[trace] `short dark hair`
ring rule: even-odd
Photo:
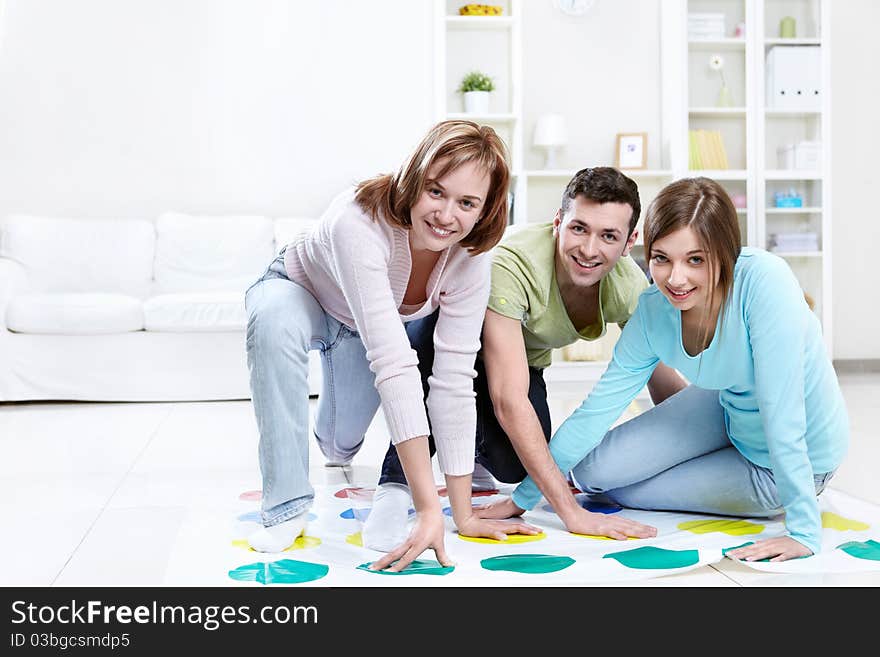
[[[629,225],[629,235],[634,231],[640,217],[641,207],[637,183],[613,167],[593,167],[582,169],[570,180],[562,196],[561,212],[563,216],[568,212],[576,195],[582,195],[587,198],[598,203],[626,203],[633,209]]]

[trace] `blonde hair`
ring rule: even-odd
[[[450,120],[438,123],[428,132],[396,173],[380,175],[362,182],[358,186],[355,199],[361,208],[374,220],[383,219],[388,222],[408,229],[412,225],[410,210],[424,191],[428,170],[438,161],[445,160],[436,177],[441,178],[463,164],[474,162],[490,176],[490,185],[480,218],[471,231],[460,243],[473,255],[490,250],[501,238],[508,223],[508,204],[507,197],[510,180],[507,148],[492,128],[464,120]]]
[[[650,263],[653,242],[686,226],[693,230],[707,256],[710,280],[719,280],[712,289],[704,320],[703,348],[711,328],[708,324],[708,318],[713,307],[720,302],[720,312],[724,312],[733,284],[734,268],[741,249],[741,237],[739,223],[735,207],[725,189],[714,180],[702,176],[678,180],[664,187],[649,205],[644,222],[644,241],[646,257]]]

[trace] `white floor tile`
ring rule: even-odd
[[[124,473],[61,473],[55,474],[30,473],[12,475],[0,474],[0,512],[12,510],[28,511],[34,519],[47,519],[67,512],[85,509],[102,508],[109,500],[124,478]]]
[[[0,474],[34,473],[41,474],[126,472],[136,458],[169,413],[169,406],[162,404],[72,404],[52,404],[4,405],[0,408]]]
[[[55,582],[55,586],[156,586],[162,583],[169,558],[187,511],[184,507],[144,507],[125,509],[110,509],[103,512]]]
[[[63,568],[101,512],[101,508],[68,508],[61,513],[35,515],[28,509],[3,507],[0,511],[3,518],[3,539],[0,543],[0,586],[51,586]]]
[[[876,402],[880,391],[880,374],[850,374],[839,377],[846,402],[850,423],[850,444],[847,456],[831,483],[835,488],[876,504],[880,504],[880,480],[877,475],[880,464],[880,405]]]
[[[246,468],[258,473],[258,433],[251,402],[176,403],[169,411],[168,417],[157,430],[155,436],[137,462],[134,471],[139,473],[169,471],[198,471],[212,472],[219,469]]]
[[[246,402],[143,404],[101,404],[61,403],[0,405],[0,510],[5,520],[5,540],[0,546],[0,586],[196,585],[229,586],[228,570],[255,556],[229,544],[229,535],[242,530],[243,517],[252,518],[260,502],[239,499],[240,494],[262,488],[257,455],[258,436],[252,406]],[[880,412],[874,403],[880,390],[879,375],[844,375],[841,380],[851,420],[852,438],[849,455],[828,489],[880,506],[880,484],[876,474],[880,459]],[[605,586],[879,586],[880,572],[808,575],[766,573],[726,560],[668,577],[601,584]],[[374,486],[390,439],[381,411],[367,432],[364,445],[348,468],[327,468],[315,441],[310,442],[310,478],[317,487]],[[550,405],[554,429],[581,403],[585,391],[568,384],[550,389]],[[333,545],[355,526],[325,509],[316,527],[326,538],[325,548],[333,556]],[[620,421],[641,411],[648,404],[640,399]],[[288,553],[291,558],[308,558],[307,551]],[[357,583],[378,585],[369,575]],[[323,585],[350,583],[343,577]],[[457,547],[451,533],[447,548]],[[435,462],[435,477],[443,483]]]
[[[756,570],[730,559],[725,559],[711,566],[743,587],[793,587],[797,586],[816,587],[856,587],[860,586],[873,587],[880,587],[880,572],[842,573],[794,574],[769,573]]]

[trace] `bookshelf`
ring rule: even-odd
[[[828,35],[830,4],[828,0],[663,0],[661,59],[664,83],[664,125],[670,137],[670,158],[674,178],[701,175],[721,181],[738,207],[743,244],[775,251],[789,263],[821,321],[827,350],[832,348],[831,251],[832,229],[831,220],[830,42]],[[728,162],[724,168],[712,157],[695,164],[692,154],[692,130],[720,136]],[[794,19],[795,35],[779,33],[784,19]],[[710,62],[720,56],[727,95],[721,95],[722,74]],[[791,70],[774,60],[790,59],[796,64]]]

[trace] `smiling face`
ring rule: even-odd
[[[579,194],[574,198],[568,211],[563,216],[559,210],[554,223],[554,234],[556,238],[556,275],[560,285],[574,285],[580,287],[589,287],[598,283],[615,265],[621,256],[628,255],[635,242],[637,231],[628,236],[629,226],[633,211],[629,204],[615,202],[599,203]]]
[[[443,167],[443,160],[433,163],[428,170],[424,187],[417,201],[410,209],[411,225],[410,244],[413,251],[426,250],[439,252],[463,240],[471,231],[483,212],[490,184],[490,175],[476,163],[467,162],[438,179],[437,174]]]
[[[693,229],[686,226],[655,240],[651,246],[650,262],[649,266],[652,277],[658,288],[675,308],[679,309],[683,314],[693,310],[701,314],[707,311],[718,279],[717,271],[714,276],[710,270],[707,253]]]

